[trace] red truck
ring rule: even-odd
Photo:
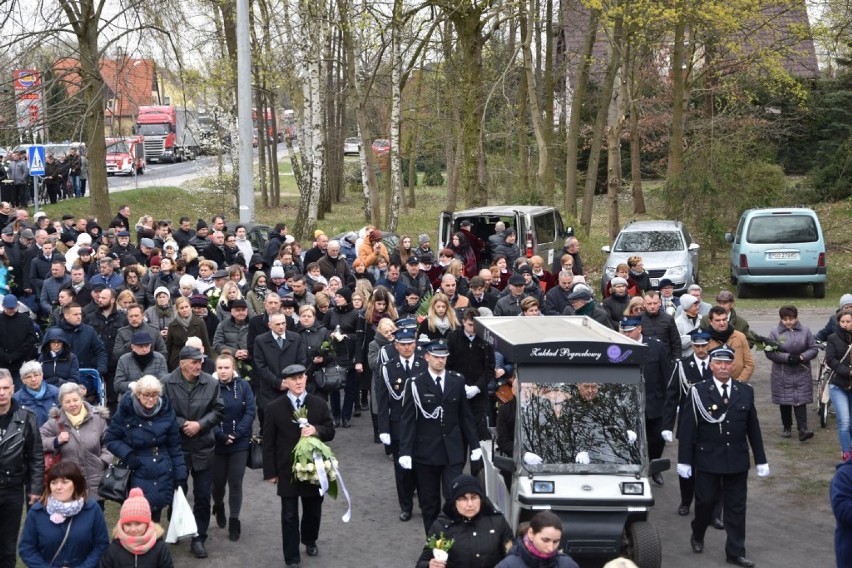
[[[140,175],[144,174],[146,164],[145,155],[144,140],[143,136],[128,136],[130,137],[106,138],[106,161],[107,175],[121,174],[132,175],[138,174]]]
[[[166,161],[177,162],[194,159],[199,153],[200,147],[199,139],[200,133],[194,111],[169,105],[159,105],[157,106],[140,106],[136,120],[135,134],[143,137],[146,160],[150,162],[155,161]]]

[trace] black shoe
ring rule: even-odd
[[[652,481],[659,486],[663,486],[664,485],[664,481],[663,477],[661,473],[656,473],[651,476]]]
[[[806,429],[802,429],[800,430],[799,431],[799,441],[802,442],[806,441],[812,438],[813,438],[814,434],[813,431],[810,431]]]
[[[342,427],[345,428],[350,428],[351,426],[350,420],[344,419],[342,421]]]
[[[203,542],[200,540],[193,540],[191,543],[191,552],[195,557],[200,559],[207,558],[208,554],[205,547]]]
[[[374,434],[374,442],[375,444],[379,444],[382,443],[379,437],[378,438],[378,434]]]
[[[714,516],[712,523],[712,527],[715,529],[720,530],[724,530],[725,528],[724,524],[721,518],[715,517]]]
[[[238,541],[240,537],[241,531],[241,525],[240,520],[235,518],[231,518],[228,523],[229,533],[229,539],[232,541]]]
[[[318,555],[318,548],[315,543],[313,544],[307,544],[306,547],[306,554],[309,556],[314,557]]]
[[[690,506],[688,505],[680,505],[677,510],[678,515],[683,516],[688,516],[690,512]]]
[[[791,428],[787,427],[786,426],[783,430],[782,434],[781,434],[783,438],[791,438]]]
[[[340,418],[336,417],[334,417],[333,420],[333,425],[335,428],[340,427],[340,422],[341,424]]]
[[[693,535],[690,536],[690,542],[693,553],[702,553],[704,544],[703,541],[699,541],[695,539]]]
[[[285,568],[300,568],[300,565],[297,563],[293,564],[287,564],[286,563]]]
[[[725,559],[727,563],[736,565],[740,566],[744,568],[750,568],[755,566],[755,562],[748,559],[744,556],[740,556],[734,557],[729,556]]]
[[[213,513],[215,517],[218,528],[225,528],[227,519],[225,515],[224,504],[213,505]]]
[[[409,521],[412,517],[412,515],[411,511],[402,511],[399,515],[399,519],[401,522],[405,522]]]
[[[353,409],[353,417],[360,417],[362,412],[360,403],[355,403]]]

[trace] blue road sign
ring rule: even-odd
[[[38,145],[33,145],[28,148],[28,157],[29,171],[30,175],[45,175],[45,151],[44,146]]]

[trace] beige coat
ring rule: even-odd
[[[755,365],[752,353],[750,349],[745,335],[741,332],[735,330],[729,338],[727,345],[735,351],[733,366],[731,372],[733,378],[742,382],[748,382],[754,371]],[[722,344],[717,340],[711,339],[709,343],[709,348],[711,351]]]

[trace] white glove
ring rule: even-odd
[[[662,437],[665,441],[670,443],[673,442],[673,435],[672,431],[668,430],[663,430],[661,434],[662,434]]]
[[[590,458],[588,452],[584,451],[581,451],[576,455],[575,462],[581,464],[589,464],[590,462]]]
[[[628,442],[631,444],[635,443],[637,439],[637,436],[635,432],[631,430],[627,430],[627,434]]]
[[[390,445],[391,443],[391,439],[389,434],[387,433],[383,433],[379,434],[379,436],[380,441],[385,445]]]
[[[526,452],[523,456],[523,462],[527,465],[539,465],[543,463],[543,461],[541,457],[531,452]]]
[[[399,465],[404,469],[409,470],[412,468],[412,464],[411,457],[409,456],[400,456],[398,460]]]
[[[766,477],[770,475],[770,469],[768,463],[764,464],[758,464],[757,467],[757,473],[758,477]]]
[[[470,460],[473,461],[478,461],[482,459],[482,451],[480,448],[476,448],[471,451]]]
[[[687,479],[692,476],[692,469],[691,465],[683,464],[677,464],[677,473],[681,478]]]
[[[481,392],[479,387],[475,386],[471,386],[465,385],[466,396],[468,400],[469,399],[473,398]]]

